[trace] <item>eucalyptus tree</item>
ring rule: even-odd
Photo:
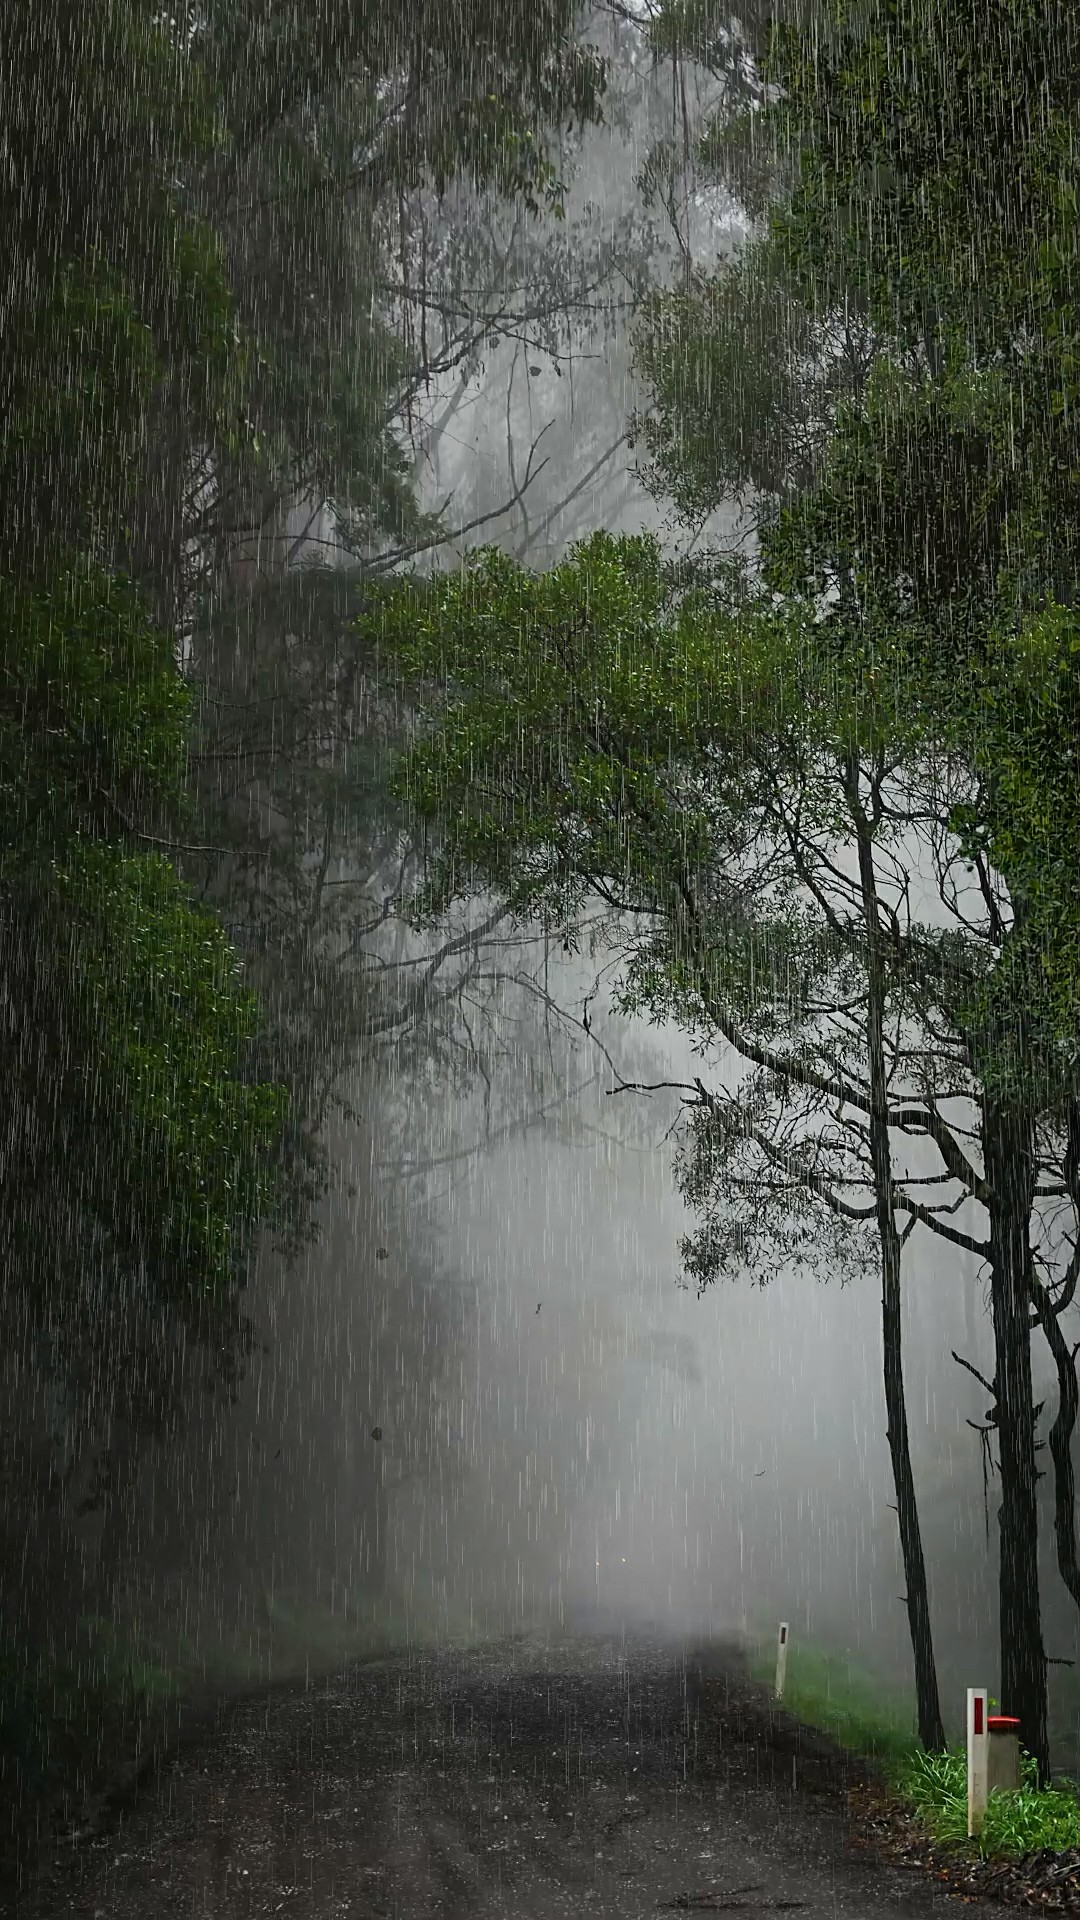
[[[1077,983],[1075,853],[1078,788],[1072,742],[1076,709],[1075,391],[1076,231],[1072,159],[1076,144],[1075,11],[1050,0],[1031,8],[1003,0],[978,19],[906,3],[837,9],[815,46],[789,31],[776,37],[770,58],[801,153],[797,188],[774,230],[809,294],[823,261],[862,298],[889,344],[862,405],[844,418],[819,483],[781,515],[767,555],[767,575],[780,588],[834,592],[838,626],[858,607],[881,609],[933,671],[939,717],[980,779],[980,804],[957,813],[970,853],[995,863],[1007,881],[1012,921],[979,1018],[986,1176],[996,1183],[992,1292],[998,1349],[998,1424],[1004,1474],[1016,1479],[1014,1530],[1002,1532],[1002,1685],[1013,1684],[1021,1715],[1038,1719],[1037,1641],[1022,1655],[1005,1645],[1005,1583],[1030,1592],[1035,1480],[1027,1325],[1032,1303],[1054,1351],[1062,1400],[1054,1432],[1057,1551],[1068,1585],[1072,1504],[1067,1439],[1076,1393],[1057,1325],[1031,1275],[1030,1215],[1039,1113],[1050,1107],[1066,1140],[1074,1130]],[[1024,1565],[1016,1557],[1016,1528],[1024,1534]]]
[[[754,467],[764,580],[776,592],[806,596],[822,610],[841,654],[874,633],[904,634],[919,672],[895,693],[930,694],[941,740],[965,763],[977,798],[958,801],[954,824],[971,858],[1005,876],[1009,913],[972,1040],[980,1056],[987,1158],[998,1166],[994,1323],[1012,1328],[998,1369],[1010,1402],[997,1427],[1029,1554],[1036,1528],[1027,1321],[1032,1306],[1053,1351],[1061,1399],[1052,1437],[1059,1566],[1076,1594],[1069,1439],[1077,1389],[1059,1318],[1030,1280],[1033,1157],[1043,1114],[1052,1113],[1060,1141],[1072,1138],[1076,1020],[1076,778],[1075,527],[1076,141],[1075,10],[1050,0],[1032,7],[1003,0],[976,16],[919,0],[786,9],[750,46],[760,92],[752,122],[767,188],[757,199],[759,256],[806,334],[856,320],[869,353],[858,380],[833,397],[806,464],[804,372],[784,348],[773,366],[750,356],[766,415],[745,428],[712,374],[754,306],[733,281],[703,289],[645,338],[657,407],[650,425],[664,483],[692,510]],[[1033,1614],[1027,1679],[1011,1672],[1004,1617],[1023,1625],[1003,1590],[1003,1672],[1038,1725],[1040,1643]],[[683,35],[707,35],[723,24],[715,7],[662,8]],[[1003,1580],[1031,1585],[1027,1569],[1008,1562],[1015,1528],[1003,1540]],[[731,157],[722,137],[714,146],[721,179]]]
[[[796,215],[777,210],[772,229],[717,275],[653,303],[639,341],[639,361],[653,388],[642,430],[654,459],[654,481],[692,526],[730,495],[748,503],[765,588],[813,607],[838,662],[876,654],[897,718],[935,715],[938,746],[967,768],[969,787],[944,814],[987,887],[994,867],[1010,876],[1002,898],[987,906],[999,939],[979,1018],[961,1029],[985,1089],[984,1138],[996,1161],[993,1299],[1004,1404],[991,1410],[1003,1451],[1002,1684],[1024,1708],[1033,1741],[1045,1717],[1041,1638],[1030,1574],[1036,1539],[1036,1466],[1024,1273],[1036,1188],[1029,1173],[1041,1115],[1052,1114],[1067,1132],[1073,1091],[1068,1037],[1069,939],[1059,913],[1071,887],[1050,827],[1050,808],[1058,801],[1066,837],[1072,804],[1068,757],[1075,697],[1071,614],[1051,605],[1029,614],[1034,576],[1014,532],[1012,583],[998,584],[1010,537],[988,489],[1008,492],[1030,528],[1048,505],[1008,467],[1011,395],[998,373],[956,370],[947,382],[928,378],[922,315],[908,339],[892,340],[857,281],[850,301],[832,269],[813,279],[814,254],[800,252]],[[1029,1290],[1058,1371],[1060,1406],[1052,1437],[1059,1567],[1076,1595],[1069,1440],[1076,1415],[1074,1357],[1043,1291]],[[1053,1298],[1062,1309],[1073,1297],[1069,1285]]]
[[[856,712],[838,708],[826,676],[812,679],[813,623],[798,614],[737,617],[717,579],[682,590],[651,542],[594,538],[547,576],[529,576],[493,553],[456,580],[391,592],[364,630],[411,674],[448,683],[448,699],[431,694],[434,730],[407,754],[399,785],[415,814],[439,831],[433,869],[418,906],[440,909],[477,886],[494,889],[516,916],[568,927],[591,894],[616,916],[609,933],[626,965],[620,1007],[678,1021],[702,1046],[731,1048],[742,1076],[733,1092],[686,1089],[694,1113],[681,1166],[685,1194],[704,1211],[701,1230],[683,1245],[688,1270],[706,1285],[732,1257],[775,1270],[779,1213],[785,1217],[781,1251],[794,1260],[866,1256],[866,1232],[876,1228],[881,1248],[887,1404],[923,1738],[943,1744],[904,1403],[900,1350],[900,1207],[916,1222],[956,1240],[946,1205],[913,1197],[921,1182],[894,1172],[891,1130],[904,1124],[941,1138],[949,1134],[926,1088],[903,1089],[907,1062],[887,1059],[886,1022],[918,1015],[911,982],[896,953],[897,908],[888,906],[880,880],[907,822],[881,812],[888,746],[887,708],[872,706],[866,685]],[[746,1184],[745,1209],[720,1214],[715,1190],[723,1170],[723,1191]],[[721,1165],[739,1144],[764,1156],[757,1168]],[[837,867],[836,841],[858,852],[854,883]]]

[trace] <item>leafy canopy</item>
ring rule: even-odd
[[[256,1005],[240,984],[237,962],[218,923],[190,905],[183,883],[167,858],[136,849],[181,813],[189,702],[166,636],[149,621],[130,585],[79,562],[36,590],[0,581],[0,809],[4,826],[0,884],[6,907],[3,941],[9,990],[2,1036],[13,1107],[23,1113],[5,1175],[9,1218],[33,1280],[38,1254],[30,1228],[50,1194],[72,1229],[83,1214],[120,1250],[151,1268],[170,1292],[220,1291],[233,1278],[236,1232],[271,1210],[271,1152],[284,1115],[277,1091],[245,1081],[245,1062],[256,1028]]]

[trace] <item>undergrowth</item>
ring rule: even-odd
[[[978,1840],[967,1839],[967,1758],[962,1744],[942,1754],[928,1754],[918,1745],[911,1702],[841,1656],[799,1643],[789,1650],[783,1706],[800,1721],[828,1733],[841,1747],[876,1761],[893,1791],[911,1808],[926,1833],[938,1844],[977,1851],[983,1858],[1013,1858],[1043,1849],[1059,1852],[1080,1846],[1080,1800],[1073,1784],[1062,1779],[1040,1790],[1035,1762],[1023,1754],[1021,1789],[991,1794]],[[750,1662],[753,1677],[769,1685],[775,1670],[775,1644],[764,1641]]]
[[[1075,1790],[1066,1782],[1038,1788],[1036,1763],[1030,1756],[1022,1755],[1020,1790],[991,1792],[978,1841],[967,1840],[967,1762],[963,1747],[955,1747],[942,1754],[914,1751],[892,1771],[892,1784],[914,1810],[925,1829],[937,1843],[975,1847],[983,1857],[1015,1857],[1046,1848],[1058,1852],[1080,1846],[1080,1807]]]

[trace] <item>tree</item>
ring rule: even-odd
[[[672,500],[682,520],[697,528],[725,502],[733,501],[749,513],[754,527],[770,525],[780,507],[807,489],[816,478],[829,446],[839,406],[865,386],[874,349],[873,335],[855,308],[821,312],[805,303],[775,245],[768,238],[749,241],[734,258],[711,272],[694,272],[679,292],[658,292],[642,307],[635,338],[635,366],[650,394],[634,425],[650,459],[650,490]]]
[[[711,357],[728,343],[712,335],[715,307],[707,290],[685,313],[689,344],[682,360],[670,351],[663,300],[646,351],[659,369],[658,402],[650,430],[689,511],[708,511],[723,489],[758,483],[756,510],[766,586],[814,608],[837,656],[859,658],[873,645],[898,711],[936,715],[938,740],[967,762],[974,785],[950,818],[984,880],[995,867],[1010,879],[999,926],[1003,936],[977,1020],[965,1028],[984,1084],[994,1089],[982,1120],[988,1143],[998,1140],[993,1231],[995,1324],[1003,1405],[995,1415],[1003,1447],[1003,1685],[1024,1708],[1033,1744],[1045,1719],[1040,1632],[1028,1570],[1035,1547],[1035,1459],[1023,1267],[1033,1185],[1005,1179],[1006,1168],[1030,1167],[1036,1115],[1068,1099],[1067,958],[1059,920],[1051,935],[1044,916],[1072,896],[1049,825],[1055,802],[1067,831],[1076,783],[1040,769],[1062,766],[1061,739],[1071,736],[1071,616],[1051,607],[1025,617],[1002,609],[997,582],[1002,556],[981,546],[978,523],[994,486],[1009,487],[1006,392],[993,381],[960,376],[944,387],[886,357],[874,332],[863,330],[876,364],[864,359],[846,395],[817,411],[817,437],[796,483],[760,462],[758,447],[774,445],[779,459],[798,460],[802,443],[791,431],[793,405],[774,387],[752,435],[741,435],[723,382],[711,379]],[[793,269],[773,238],[738,263],[752,288],[762,263],[790,287]],[[1058,1516],[1066,1512],[1065,1450],[1057,1434]],[[1043,1318],[1067,1396],[1057,1320]],[[727,309],[727,338],[738,339],[743,300]],[[791,390],[799,397],[815,377],[794,364]],[[827,312],[816,323],[828,339]]]
[[[615,223],[597,203],[597,128],[588,123],[520,135],[538,167],[546,139],[553,154],[539,200],[513,168],[472,169],[465,148],[445,180],[429,164],[375,181],[327,175],[314,229],[307,192],[313,151],[349,149],[341,117],[357,116],[357,79],[339,100],[336,72],[326,72],[323,93],[290,111],[288,140],[300,158],[281,165],[267,210],[237,223],[236,284],[258,322],[266,356],[284,322],[274,290],[280,278],[306,290],[301,336],[274,344],[261,432],[267,488],[232,526],[217,482],[225,467],[208,453],[205,521],[196,530],[185,670],[198,695],[194,772],[201,807],[196,840],[228,852],[191,859],[187,872],[224,916],[265,999],[264,1060],[293,1089],[313,1156],[315,1135],[358,1062],[393,1058],[455,1070],[463,1057],[481,1061],[461,1029],[462,997],[501,965],[499,928],[460,930],[426,959],[389,955],[396,911],[420,853],[382,788],[389,748],[410,726],[407,708],[390,698],[351,625],[372,581],[500,526],[535,550],[558,536],[577,494],[594,487],[624,443],[621,391],[609,398],[598,457],[586,456],[584,479],[534,511],[553,439],[570,461],[583,457],[582,413],[594,428],[601,402],[579,355],[608,341],[615,323],[664,263],[654,224],[634,212],[632,182],[623,182],[627,211]],[[281,463],[295,445],[290,381],[298,363],[328,392],[327,354],[358,313],[369,330],[377,312],[388,356],[359,354],[348,385],[386,440],[381,454],[357,414],[322,466]],[[493,374],[500,442],[505,380],[506,476],[478,494],[452,472],[442,486],[444,443],[464,402],[486,405],[485,369]],[[604,110],[635,133],[652,93],[631,59],[641,34],[625,28],[610,47]],[[513,450],[544,366],[583,403],[518,461]],[[424,515],[412,502],[429,467],[455,509]],[[360,511],[361,468],[394,476],[393,487]],[[255,194],[270,149],[259,133],[248,156]],[[314,432],[318,411],[306,391],[299,409]]]
[[[991,825],[999,864],[1026,896],[1032,954],[1040,954],[1066,1041],[1075,1026],[1069,1008],[1075,896],[1039,825],[1040,806],[1054,805],[1061,824],[1072,823],[1077,781],[1064,738],[1055,752],[1038,708],[1065,700],[1069,659],[1046,654],[1047,677],[1017,711],[1016,684],[988,688],[981,647],[992,618],[1011,612],[1017,649],[1031,644],[1031,622],[1051,604],[1071,605],[1076,574],[1074,353],[1076,236],[1069,154],[1075,125],[1074,13],[1051,0],[1031,8],[1003,0],[979,21],[905,3],[841,10],[811,59],[809,44],[785,30],[774,41],[768,70],[786,96],[780,113],[801,141],[801,176],[789,209],[774,216],[775,233],[809,289],[823,257],[868,306],[874,326],[906,371],[882,365],[870,409],[847,422],[826,481],[779,536],[786,560],[807,551],[803,523],[818,554],[858,551],[860,578],[884,594],[903,583],[910,602],[929,622],[929,636],[972,675],[961,680],[970,715],[989,706],[997,735],[990,747],[1004,773]]]
[[[834,335],[855,316],[869,361],[818,446],[828,466],[797,503],[763,481],[781,528],[766,544],[777,586],[838,593],[857,553],[862,592],[891,593],[893,611],[917,614],[955,668],[967,726],[983,739],[999,773],[990,826],[999,863],[1027,892],[1032,952],[1041,955],[1064,1043],[1071,1044],[1075,897],[1060,830],[1075,823],[1076,777],[1068,752],[1075,659],[1036,628],[1046,670],[1021,701],[1015,679],[992,685],[982,644],[992,620],[1011,607],[1018,651],[1032,644],[1031,622],[1053,602],[1069,608],[1075,585],[1075,229],[1070,162],[1075,121],[1074,11],[1053,0],[1030,7],[1003,0],[978,19],[912,0],[821,6],[777,10],[769,33],[753,8],[744,27],[757,89],[757,146],[780,167],[776,188],[759,209],[765,228],[747,261],[747,299],[729,277],[704,284],[687,314],[659,303],[643,336],[644,367],[656,383],[655,441],[680,450],[660,477],[708,500],[731,474],[710,472],[710,444],[739,447],[738,422],[726,418],[725,385],[709,383],[710,360],[745,328],[755,342],[753,288],[777,282],[800,327]],[[766,414],[756,443],[800,447],[772,361],[750,352]],[[726,26],[719,9],[670,7],[672,26],[705,52]],[[718,179],[726,179],[723,151],[713,158]],[[793,365],[799,393],[809,370]]]
[[[517,913],[567,925],[590,891],[629,919],[620,930],[627,961],[623,1006],[677,1019],[704,1042],[726,1041],[753,1071],[730,1099],[697,1085],[683,1190],[705,1212],[702,1230],[684,1248],[690,1270],[707,1283],[731,1256],[775,1266],[777,1210],[762,1198],[772,1191],[795,1223],[783,1251],[803,1259],[821,1231],[821,1212],[855,1229],[874,1221],[880,1237],[890,1442],[896,1471],[923,1733],[941,1737],[903,1404],[898,1337],[899,1249],[917,1224],[1002,1262],[996,1208],[1007,1184],[1001,1167],[982,1178],[939,1109],[942,1097],[979,1096],[976,1024],[993,955],[901,919],[908,883],[897,864],[897,839],[930,816],[948,838],[949,809],[929,815],[917,794],[902,806],[904,765],[926,765],[933,734],[899,730],[875,664],[839,680],[813,609],[757,601],[733,613],[730,583],[683,590],[650,543],[596,538],[546,577],[527,576],[493,553],[458,579],[396,590],[367,621],[368,632],[405,671],[449,689],[429,710],[434,732],[406,756],[399,788],[416,814],[447,833],[424,900],[434,906],[478,886],[495,888]],[[892,1132],[922,1134],[942,1152],[940,1182],[959,1183],[991,1211],[991,1240],[978,1241],[949,1222],[958,1200],[915,1197],[936,1179],[894,1172]],[[943,1015],[955,1037],[936,1071],[919,1030],[939,1041]],[[747,1196],[742,1214],[714,1210],[730,1175]],[[904,1035],[890,1065],[885,1058],[886,1019]],[[1014,1383],[998,1383],[999,1405],[1017,1419]],[[836,848],[853,847],[859,879],[847,879]],[[844,1197],[852,1183],[874,1195],[868,1206]],[[881,875],[891,870],[899,902],[884,897]],[[794,884],[818,920],[790,904]],[[983,1127],[993,1141],[994,1103],[987,1101]]]
[[[1026,1570],[1035,1542],[1035,1468],[1025,1291],[1036,1114],[1047,1109],[1066,1133],[1075,1045],[1075,779],[1071,605],[1075,596],[1075,230],[1070,163],[1075,131],[1074,14],[1057,4],[997,5],[977,19],[902,0],[796,14],[753,44],[762,107],[754,122],[774,188],[758,201],[767,226],[764,257],[792,300],[820,327],[856,311],[872,348],[868,377],[836,408],[812,484],[765,503],[763,577],[776,592],[804,595],[824,613],[841,654],[874,631],[903,631],[910,647],[896,698],[937,713],[940,733],[971,769],[978,802],[962,801],[955,822],[983,876],[992,864],[1007,879],[1007,930],[970,1036],[990,1095],[984,1116],[988,1154],[998,1163],[994,1313],[1005,1408],[1002,1598],[1003,1679],[1036,1732],[1046,1715],[1040,1635]],[[1062,1403],[1054,1439],[1059,1559],[1067,1584],[1075,1585],[1068,1441],[1075,1393],[1059,1323],[1037,1291],[1031,1295],[1057,1364]],[[722,416],[706,392],[686,445],[692,473],[711,479],[701,453]],[[660,400],[677,422],[679,392]],[[691,317],[689,351],[703,359]]]
[[[110,688],[125,670],[132,675],[131,741],[156,723],[140,676],[152,669],[155,697],[188,706],[173,647],[189,658],[192,589],[235,559],[245,513],[258,525],[307,489],[338,501],[357,540],[419,526],[390,424],[403,360],[376,293],[400,194],[464,173],[535,201],[558,191],[545,130],[553,116],[595,114],[604,81],[600,63],[573,39],[568,5],[506,11],[478,1],[406,22],[398,10],[340,7],[300,24],[289,7],[193,7],[166,18],[136,0],[99,0],[14,23],[5,71],[7,173],[13,210],[0,254],[8,324],[0,466],[12,631],[7,689],[21,778],[44,743],[16,723],[85,672]],[[45,818],[77,837],[56,853],[45,830],[18,870],[27,916],[40,912],[61,976],[71,960],[56,923],[58,887],[88,927],[100,918],[103,976],[85,995],[56,993],[85,1017],[71,1025],[72,1071],[98,1075],[96,1027],[111,989],[147,1046],[223,1104],[206,1135],[220,1143],[226,1188],[231,1123],[242,1160],[243,1103],[230,1107],[226,1065],[255,1043],[255,1009],[239,994],[240,1025],[188,1065],[157,987],[174,965],[209,1022],[214,980],[230,1005],[232,963],[205,913],[185,919],[184,895],[165,858],[202,862],[213,844],[179,820],[182,748],[148,813],[110,810],[109,787],[87,798],[93,763],[50,793]],[[126,1060],[113,1091],[133,1096],[128,1121],[142,1140],[146,1098],[185,1101]],[[122,582],[127,571],[165,624],[156,637]],[[209,1194],[206,1253],[217,1274],[225,1254]],[[110,1189],[109,1159],[99,1133],[101,1196]],[[27,621],[46,650],[40,660],[22,642]],[[111,1196],[121,1211],[137,1199],[122,1180]],[[143,653],[124,653],[122,633],[141,634]],[[83,811],[63,825],[59,794]],[[81,708],[67,746],[77,762]],[[125,1169],[135,1183],[144,1161],[133,1153]],[[186,1028],[194,1051],[211,1036]]]
[[[107,1421],[109,1392],[150,1409],[155,1379],[167,1403],[168,1337],[152,1335],[152,1313],[136,1337],[157,1339],[158,1362],[124,1370],[122,1339],[80,1294],[72,1276],[93,1271],[92,1293],[137,1270],[164,1308],[203,1321],[213,1344],[232,1319],[245,1234],[274,1208],[260,1158],[273,1154],[281,1123],[277,1094],[246,1076],[257,1013],[236,977],[234,958],[211,920],[193,910],[169,860],[184,832],[183,788],[190,703],[168,635],[117,562],[137,544],[147,445],[166,393],[201,433],[227,409],[237,362],[220,249],[185,197],[185,184],[214,145],[209,99],[163,20],[128,0],[100,0],[13,21],[4,73],[6,174],[12,211],[0,248],[0,277],[8,319],[0,442],[3,748],[5,938],[10,972],[4,1024],[14,1086],[4,1232],[13,1238],[8,1276],[32,1324],[44,1324],[54,1306],[73,1372],[86,1374],[88,1332],[101,1330],[97,1395]]]
[[[0,692],[0,801],[5,827],[0,879],[5,982],[2,1044],[9,1093],[0,1188],[5,1308],[15,1353],[35,1352],[64,1411],[64,1432],[38,1486],[23,1487],[9,1517],[33,1537],[58,1507],[95,1499],[96,1466],[119,1424],[164,1431],[179,1411],[173,1388],[177,1343],[184,1336],[204,1345],[213,1375],[229,1386],[243,1360],[249,1331],[238,1306],[246,1252],[256,1229],[280,1219],[275,1168],[284,1112],[281,1091],[252,1073],[258,1009],[239,979],[236,957],[214,919],[194,908],[167,855],[180,813],[189,703],[166,636],[149,622],[133,590],[97,568],[75,566],[38,590],[0,582],[5,647]],[[63,1569],[45,1548],[26,1570],[25,1594],[52,1599]]]
[[[841,10],[814,60],[791,34],[777,36],[771,69],[791,101],[785,110],[804,142],[799,187],[777,231],[806,274],[824,247],[865,295],[878,326],[921,362],[902,378],[884,364],[871,410],[846,422],[823,483],[780,524],[774,578],[792,581],[826,570],[923,629],[924,653],[953,678],[946,709],[970,729],[985,788],[983,820],[969,834],[1006,874],[1014,911],[1006,958],[985,1013],[983,1040],[994,1056],[983,1129],[1001,1203],[993,1284],[1003,1476],[1015,1481],[1002,1517],[1002,1677],[1026,1722],[1039,1726],[1043,1654],[1031,1602],[1035,1470],[1027,1326],[1033,1134],[1041,1097],[1067,1103],[1074,1029],[1076,891],[1060,841],[1074,829],[1077,788],[1067,729],[1076,666],[1062,643],[1075,590],[1073,372],[1075,237],[1069,157],[1076,114],[1072,13],[1052,3],[1024,9],[1004,2],[978,23],[907,5]],[[1062,1450],[1057,1444],[1059,1556],[1063,1550]],[[1048,809],[1057,817],[1058,844],[1049,846]]]

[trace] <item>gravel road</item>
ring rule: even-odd
[[[583,1914],[630,1920],[664,1914],[763,1913],[903,1920],[959,1912],[957,1898],[925,1877],[877,1865],[849,1849],[844,1792],[854,1769],[828,1742],[801,1729],[746,1679],[737,1647],[585,1638],[542,1644],[521,1639],[467,1652],[420,1653],[353,1667],[326,1684],[243,1701],[185,1745],[108,1827],[58,1856],[18,1907],[28,1920],[264,1920],[552,1920]],[[1002,1908],[968,1901],[968,1914],[1001,1920]]]

